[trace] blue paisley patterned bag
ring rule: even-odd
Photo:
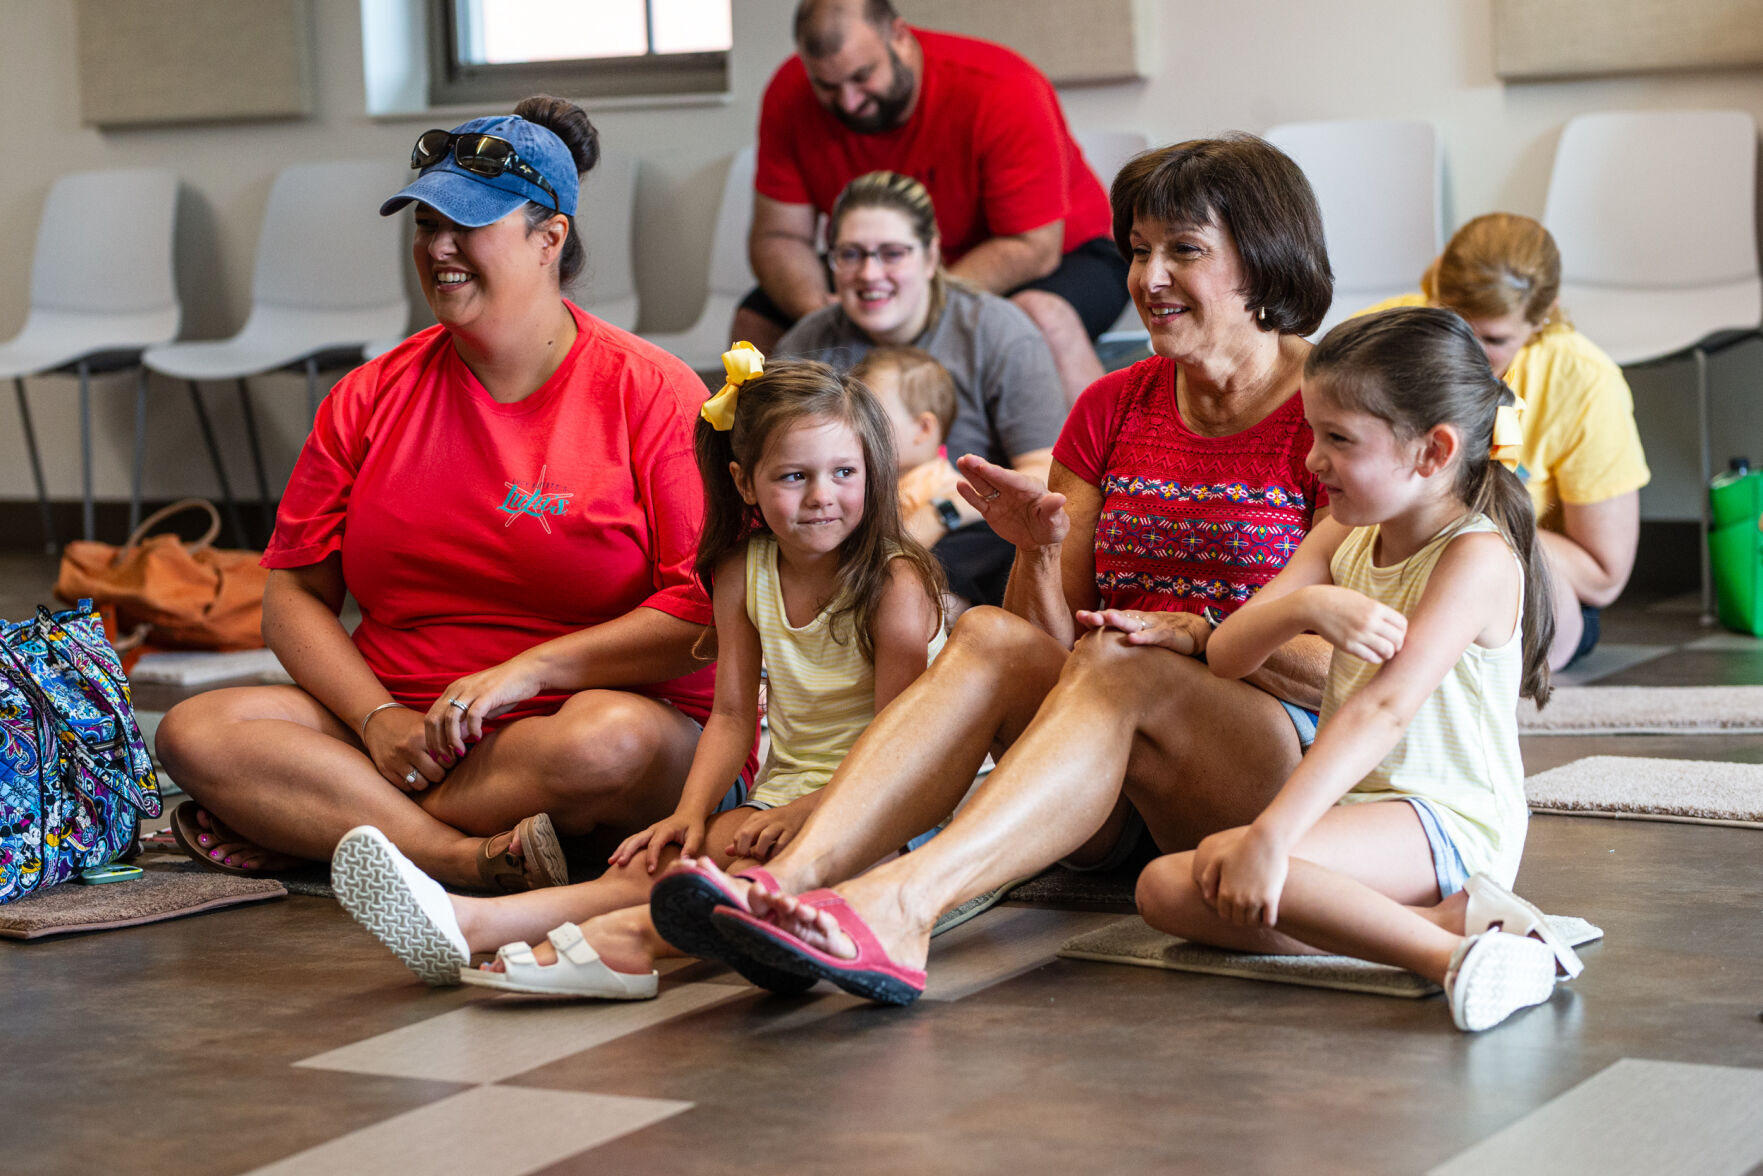
[[[0,623],[0,904],[75,876],[83,868],[110,862],[133,845],[139,815],[156,816],[161,812],[156,776],[130,701],[127,681],[90,600],[81,600],[77,608],[53,615],[41,606],[32,620]]]

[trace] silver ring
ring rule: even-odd
[[[447,700],[447,705],[457,708],[463,713],[469,711],[470,704],[461,701],[457,698],[451,698]]]
[[[984,501],[989,502],[996,500],[1001,494],[1001,490],[996,490],[985,496]]]
[[[419,778],[419,772],[413,768],[402,778],[407,785],[414,785]]]

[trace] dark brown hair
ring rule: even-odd
[[[851,375],[873,389],[875,374],[889,370],[895,374],[900,401],[908,413],[915,417],[926,412],[932,413],[938,421],[940,441],[946,439],[958,408],[958,392],[952,375],[935,357],[920,348],[907,346],[883,346],[869,351],[851,370]]]
[[[841,546],[839,571],[840,603],[829,618],[829,631],[840,641],[840,623],[855,629],[861,652],[873,663],[874,641],[871,624],[890,579],[890,562],[897,556],[909,561],[941,617],[942,571],[937,561],[905,532],[899,513],[896,459],[891,426],[873,394],[860,381],[817,362],[785,360],[769,364],[763,373],[740,386],[731,429],[720,432],[700,417],[694,444],[704,491],[705,513],[693,572],[707,594],[714,594],[714,571],[722,559],[753,536],[770,530],[759,511],[743,500],[729,470],[733,461],[751,478],[775,437],[788,427],[807,418],[826,418],[848,424],[860,441],[866,469],[863,519]]]
[[[1131,234],[1136,220],[1172,226],[1220,225],[1232,234],[1246,275],[1245,305],[1257,311],[1261,329],[1287,334],[1308,334],[1319,326],[1332,301],[1333,287],[1319,208],[1306,177],[1289,157],[1257,136],[1235,133],[1220,138],[1193,140],[1143,152],[1125,163],[1110,189],[1114,240],[1122,258],[1132,259]]]
[[[548,95],[533,95],[516,104],[513,114],[552,131],[571,153],[579,176],[586,175],[600,159],[598,133],[583,110],[568,100]],[[566,216],[568,231],[559,260],[560,285],[569,286],[585,267],[585,251],[572,216]],[[535,202],[528,202],[525,211],[529,234],[558,214],[557,210]]]
[[[1399,439],[1410,440],[1443,423],[1456,428],[1462,443],[1455,492],[1470,509],[1492,519],[1525,569],[1522,625],[1523,673],[1521,694],[1543,705],[1551,692],[1547,655],[1555,633],[1552,591],[1529,494],[1515,473],[1490,457],[1496,410],[1517,400],[1511,389],[1492,372],[1474,332],[1455,311],[1409,306],[1351,319],[1334,327],[1312,351],[1305,365],[1305,385],[1325,382],[1329,393],[1345,408],[1385,420]]]

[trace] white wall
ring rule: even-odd
[[[1214,0],[1169,0],[1150,6],[1154,77],[1141,83],[1069,90],[1063,98],[1074,127],[1138,129],[1159,142],[1300,119],[1387,116],[1428,118],[1438,126],[1445,142],[1449,223],[1497,208],[1540,216],[1554,143],[1567,117],[1608,108],[1735,107],[1763,119],[1763,70],[1503,86],[1493,75],[1488,0],[1334,0],[1314,4],[1244,5]],[[238,329],[247,311],[251,257],[271,179],[289,161],[351,156],[402,158],[419,130],[460,121],[457,115],[372,120],[365,113],[359,0],[313,0],[317,114],[307,121],[99,132],[78,123],[72,0],[0,0],[0,110],[8,127],[49,145],[0,171],[0,283],[0,339],[15,333],[24,319],[34,229],[50,182],[63,170],[170,163],[187,182],[178,249],[188,338],[217,338]],[[737,0],[730,101],[686,108],[590,109],[608,144],[642,158],[636,250],[645,329],[687,326],[701,303],[710,225],[724,157],[751,139],[761,89],[787,51],[792,0]],[[1694,511],[1694,485],[1683,473],[1692,459],[1693,416],[1680,369],[1670,365],[1632,373],[1658,481],[1643,500],[1650,517],[1686,517]],[[215,493],[182,391],[154,382],[148,494]],[[52,490],[59,498],[77,495],[77,429],[68,380],[31,382],[40,435],[55,460]],[[298,379],[277,376],[257,381],[274,479],[284,479],[303,432],[303,393]],[[106,497],[125,497],[131,424],[127,381],[117,380],[100,399],[99,490]],[[32,495],[9,395],[0,400],[0,500]],[[1751,345],[1715,364],[1717,392],[1735,405],[1763,374],[1763,346]],[[1717,435],[1763,459],[1763,425],[1757,413],[1731,411],[1717,419]],[[245,465],[234,403],[217,392],[213,403],[229,438],[229,470],[242,485]]]

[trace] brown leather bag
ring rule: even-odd
[[[212,548],[220,527],[220,516],[211,502],[188,498],[164,508],[143,521],[121,548],[94,541],[72,541],[63,552],[55,593],[70,603],[86,597],[115,615],[115,647],[126,650],[145,641],[164,648],[235,650],[261,647],[262,597],[269,572],[260,565],[261,552]],[[187,545],[174,534],[149,535],[151,528],[187,508],[207,511],[211,522],[203,537]]]

